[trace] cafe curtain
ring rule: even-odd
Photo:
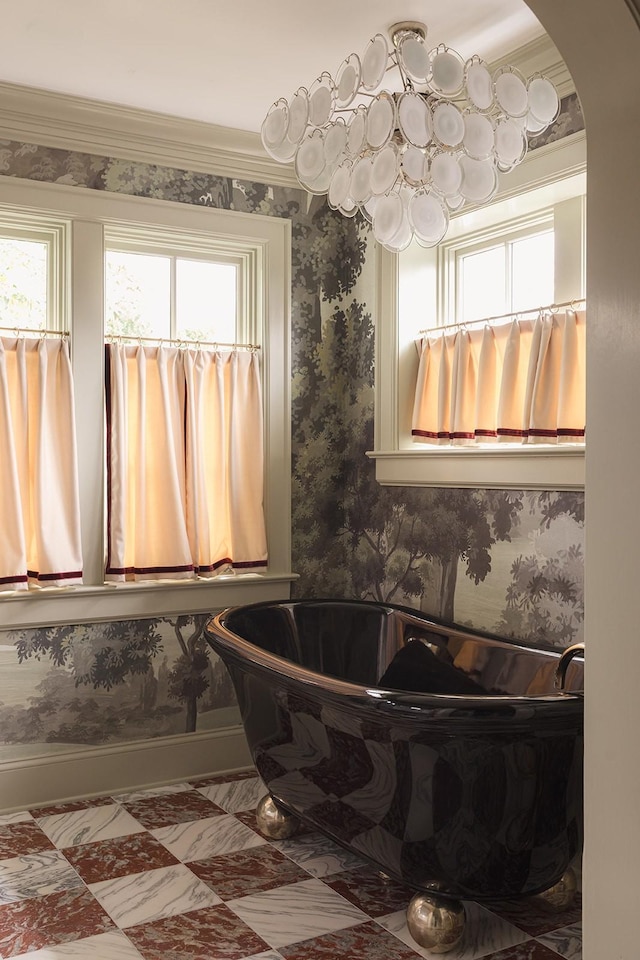
[[[476,445],[484,442],[539,443],[583,443],[585,435],[585,311],[568,310],[561,312],[544,312],[532,319],[515,319],[510,322],[468,329],[463,326],[452,332],[425,336],[418,343],[420,357],[412,421],[412,437],[418,442],[446,445]]]
[[[220,351],[111,343],[106,345],[108,517],[106,579],[114,581],[211,577],[228,570],[257,571],[266,566],[267,552],[263,505],[263,464],[262,405],[258,355],[256,351]]]
[[[82,562],[73,386],[71,367],[67,343],[58,338],[0,338],[0,574],[0,590],[25,590],[32,586],[64,586],[82,583]]]

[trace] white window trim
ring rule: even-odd
[[[30,240],[46,244],[48,257],[46,329],[51,330],[60,329],[60,318],[65,314],[66,296],[64,269],[64,255],[59,254],[66,249],[68,231],[66,225],[58,220],[44,216],[31,216],[8,209],[1,212],[2,230],[4,236],[13,236],[17,239]]]
[[[171,270],[172,284],[175,284],[174,268],[177,258],[189,259],[220,264],[224,263],[236,266],[236,330],[232,340],[237,343],[255,343],[259,338],[259,333],[262,328],[261,300],[256,289],[257,259],[255,249],[247,249],[245,244],[240,243],[232,244],[227,240],[221,243],[215,238],[205,236],[195,237],[191,233],[186,237],[164,230],[160,240],[157,236],[157,231],[123,225],[117,228],[105,228],[105,250],[130,253],[149,254],[170,257],[173,262]],[[171,318],[175,323],[175,285],[173,288]]]
[[[414,388],[418,365],[413,329],[409,333],[403,328],[399,305],[399,257],[376,245],[376,284],[375,411],[374,449],[366,454],[376,462],[376,480],[383,485],[515,489],[579,490],[584,488],[585,463],[584,448],[569,445],[465,448],[415,446],[411,441],[410,430]],[[485,206],[487,225],[491,219],[491,207],[500,202],[525,216],[551,202],[558,202],[583,192],[586,181],[586,139],[583,132],[558,141],[529,154],[523,163],[503,179],[501,188],[494,202]],[[425,289],[424,300],[433,304],[433,316],[437,316],[438,280],[435,270],[431,279],[432,289]],[[568,252],[575,261],[573,268],[584,274],[584,249]],[[575,290],[568,295],[560,288],[556,288],[556,299],[560,301],[576,296]],[[451,222],[459,232],[465,230],[463,214]],[[542,205],[538,199],[543,191],[546,199]]]
[[[86,586],[21,592],[0,598],[0,629],[70,622],[94,621],[212,611],[229,605],[288,596],[291,574],[290,364],[290,297],[291,229],[287,219],[83,190],[78,188],[0,177],[0,205],[27,217],[53,218],[64,229],[70,273],[69,298],[79,460],[80,503]],[[104,234],[121,228],[122,223],[148,230],[210,233],[249,251],[255,262],[255,278],[265,310],[262,342],[257,328],[251,331],[269,358],[263,369],[263,392],[265,415],[265,509],[270,564],[266,574],[229,575],[206,581],[105,585],[103,581],[104,416],[103,401],[103,377],[96,377],[97,363],[85,364],[84,356],[104,357]]]
[[[504,249],[507,244],[541,233],[554,231],[554,211],[552,206],[529,216],[515,218],[512,223],[507,222],[469,235],[460,240],[452,239],[445,241],[439,246],[437,254],[438,264],[438,278],[442,284],[438,297],[438,320],[441,325],[457,321],[461,322],[462,305],[460,261],[465,255],[480,253],[496,247]],[[554,299],[552,295],[543,302],[549,303]],[[527,302],[527,307],[536,305]],[[502,308],[495,313],[503,313]]]

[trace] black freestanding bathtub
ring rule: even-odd
[[[409,927],[417,941],[439,953],[451,949],[460,938],[464,914],[459,901],[513,898],[568,887],[567,872],[582,843],[583,659],[574,659],[575,647],[563,654],[449,627],[406,608],[383,603],[320,600],[255,604],[226,610],[208,622],[208,641],[230,670],[254,762],[271,795],[272,812],[289,822],[291,813],[421,893]]]

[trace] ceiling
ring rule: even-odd
[[[324,69],[334,75],[341,61],[353,52],[361,55],[369,39],[402,19],[425,22],[429,47],[445,43],[466,58],[476,53],[491,62],[545,33],[524,0],[403,0],[402,4],[386,0],[255,0],[179,0],[112,0],[101,6],[81,0],[24,0],[5,5],[0,40],[0,81],[39,88],[248,131],[257,132],[270,105],[281,96],[288,98],[300,85],[308,87]]]

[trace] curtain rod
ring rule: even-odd
[[[500,320],[522,317],[527,314],[536,313],[555,312],[564,307],[574,308],[580,304],[586,304],[586,298],[579,298],[572,300],[524,310],[513,311],[502,315],[498,315],[479,319],[471,321],[465,321],[427,328],[419,331],[420,335],[456,328],[463,328],[478,324],[486,324]]]
[[[42,337],[56,336],[64,338],[69,336],[69,331],[50,330],[39,328],[35,328],[19,327],[15,326],[11,327],[0,326],[0,332],[8,332],[19,338],[26,334],[36,334]]]
[[[107,334],[105,340],[111,342],[127,342],[131,344],[138,344],[146,343],[158,345],[175,345],[179,347],[208,347],[234,349],[246,349],[252,351],[259,351],[261,346],[248,343],[226,343],[215,341],[193,340],[186,340],[178,338],[159,338],[125,335],[115,335]]]

